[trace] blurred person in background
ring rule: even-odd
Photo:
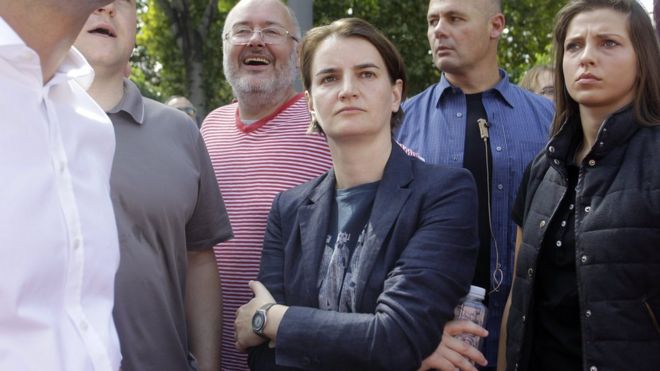
[[[521,87],[536,94],[543,96],[553,101],[554,101],[555,90],[554,85],[554,70],[552,66],[548,65],[537,65],[528,70],[524,75],[519,85]]]

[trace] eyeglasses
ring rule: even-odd
[[[290,34],[291,33],[282,27],[276,26],[272,26],[261,29],[259,28],[253,29],[246,26],[239,26],[234,28],[225,35],[225,39],[234,45],[245,45],[249,44],[253,34],[258,33],[263,43],[274,45],[284,43],[289,37],[297,42],[299,40]]]
[[[554,86],[546,86],[542,88],[538,94],[549,97],[553,97],[555,93],[555,89]]]
[[[192,107],[175,107],[179,110],[186,113],[187,114],[191,116],[197,115],[196,114],[196,110]]]

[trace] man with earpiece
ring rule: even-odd
[[[497,66],[497,48],[499,38],[505,28],[505,19],[501,9],[501,0],[430,0],[427,16],[427,35],[435,65],[442,73],[440,81],[403,103],[405,118],[395,138],[428,162],[467,168],[476,179],[479,201],[479,226],[480,248],[473,285],[485,288],[488,293],[485,299],[490,310],[487,325],[488,334],[483,351],[489,367],[495,367],[501,318],[511,284],[516,228],[511,219],[512,206],[526,166],[547,141],[550,124],[554,111],[550,100],[525,91],[509,81],[508,74]],[[454,321],[446,325],[443,342],[423,366],[440,369],[472,369],[470,359],[483,366],[487,363],[477,349],[463,350],[452,336],[464,332],[485,336],[483,329]]]

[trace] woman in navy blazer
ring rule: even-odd
[[[256,297],[238,310],[236,322],[236,347],[250,353],[249,363],[252,370],[314,369],[319,370],[414,370],[432,353],[440,341],[445,323],[453,317],[453,308],[469,289],[477,255],[477,198],[473,179],[466,170],[429,165],[405,153],[392,139],[392,130],[402,119],[400,107],[406,80],[402,59],[391,42],[367,22],[354,18],[340,20],[308,32],[301,46],[301,68],[312,119],[311,130],[321,132],[327,139],[333,157],[333,169],[321,177],[278,195],[273,202],[263,247],[259,279],[250,283]],[[367,207],[367,214],[358,221],[359,239],[353,234],[353,244],[344,260],[339,259],[340,240],[349,239],[350,233],[343,232],[337,221]],[[365,187],[359,203],[340,206],[339,196]]]

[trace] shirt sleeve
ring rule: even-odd
[[[194,211],[186,226],[186,241],[189,250],[194,250],[210,248],[233,237],[233,234],[224,202],[220,192],[215,174],[206,147],[200,134],[196,132],[195,147],[199,169],[199,183],[197,201]]]

